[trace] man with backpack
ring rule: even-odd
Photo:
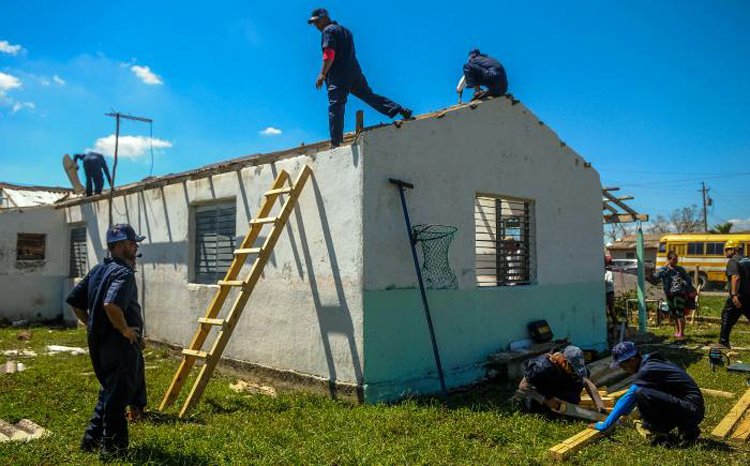
[[[750,321],[750,259],[743,255],[737,242],[733,240],[728,240],[725,244],[724,248],[725,254],[728,260],[726,267],[726,272],[729,291],[729,295],[722,310],[720,338],[719,344],[727,348],[731,348],[729,339],[732,328],[743,314]]]

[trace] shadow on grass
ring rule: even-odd
[[[147,416],[144,420],[139,422],[157,425],[191,424],[202,425],[206,423],[200,418],[189,416],[185,418],[181,418],[175,414],[152,411],[149,411]]]
[[[123,460],[135,464],[153,464],[176,465],[206,465],[215,462],[208,456],[182,451],[168,451],[158,446],[152,445],[139,445],[129,449],[127,454],[121,457],[109,457],[103,456],[99,459],[106,464],[122,464]]]

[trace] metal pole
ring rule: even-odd
[[[643,234],[640,222],[639,222],[636,236],[637,240],[636,245],[637,267],[637,293],[639,313],[639,332],[646,332],[647,316],[645,293],[645,283],[644,260],[644,251]]]
[[[109,197],[109,226],[113,225],[112,207],[114,190],[115,188],[116,172],[118,160],[119,133],[120,129],[120,114],[116,112],[115,116],[116,120],[116,135],[114,153],[114,158],[112,174],[112,184],[110,188]]]
[[[415,242],[409,216],[404,193],[405,188],[413,189],[415,185],[403,181],[391,178],[389,181],[398,186],[402,206],[414,264],[417,276],[424,310],[429,330],[433,351],[440,384],[442,395],[447,397],[447,391],[445,383],[444,374],[440,358],[430,311],[427,299],[420,267],[415,245]]]
[[[706,198],[707,190],[705,186],[705,182],[702,182],[702,186],[701,193],[702,191],[703,211],[703,215],[704,233],[708,233],[707,216],[707,200]]]

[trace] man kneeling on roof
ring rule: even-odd
[[[555,352],[544,354],[528,360],[524,364],[524,376],[519,385],[519,389],[517,393],[523,397],[524,408],[530,411],[536,411],[540,408],[539,403],[554,411],[559,410],[563,401],[577,405],[581,402],[581,392],[585,388],[598,411],[604,412],[604,404],[594,383],[588,379],[589,374],[586,368],[583,353],[580,348],[571,345],[564,348],[562,352]]]
[[[614,408],[606,420],[592,425],[596,430],[605,431],[613,427],[619,418],[628,414],[637,406],[643,421],[637,426],[639,433],[649,440],[656,443],[665,441],[672,430],[677,427],[681,441],[685,444],[693,443],[700,435],[699,423],[704,419],[704,399],[699,387],[694,380],[685,370],[666,360],[657,353],[641,355],[633,343],[628,341],[617,344],[612,350],[613,362],[611,367],[619,367],[629,374],[635,374],[635,380],[630,388],[617,402]]]

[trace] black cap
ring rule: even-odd
[[[470,50],[469,55],[468,53],[469,57],[471,57],[475,56],[480,55],[480,50],[477,48],[473,48],[475,49]]]
[[[312,11],[311,16],[307,21],[308,24],[311,24],[323,17],[329,17],[329,15],[326,9],[322,8],[317,8]]]
[[[109,228],[106,234],[106,239],[108,244],[120,241],[127,240],[138,242],[144,241],[145,236],[138,235],[132,227],[128,224],[117,224]]]

